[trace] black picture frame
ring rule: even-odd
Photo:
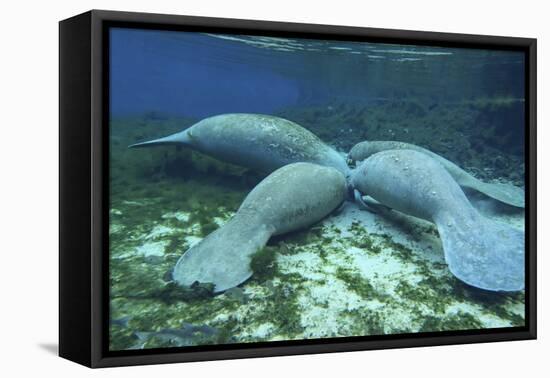
[[[90,367],[101,367],[288,355],[394,348],[534,339],[536,335],[536,59],[536,39],[335,26],[213,18],[93,10],[60,22],[59,83],[60,92],[59,103],[59,204],[59,352],[60,356]],[[526,60],[525,87],[526,237],[526,327],[381,336],[226,345],[116,352],[109,352],[107,347],[108,313],[108,188],[109,166],[108,161],[109,81],[107,29],[112,26],[119,26],[169,30],[187,30],[281,36],[457,47],[487,48],[524,51]]]

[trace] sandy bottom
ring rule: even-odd
[[[204,221],[193,217],[193,211],[169,211],[162,213],[148,213],[143,210],[154,205],[154,199],[115,202],[111,212],[111,349],[145,348],[220,343],[249,342],[441,331],[520,326],[524,324],[524,292],[508,294],[489,292],[467,286],[450,274],[445,263],[440,239],[433,224],[392,211],[376,213],[363,210],[353,203],[348,203],[322,222],[308,229],[271,240],[267,248],[272,253],[252,277],[238,288],[220,295],[190,296],[180,292],[170,282],[169,272],[181,254],[204,237]],[[522,211],[496,207],[491,201],[472,197],[477,206],[487,216],[523,229],[524,216]],[[165,336],[154,333],[163,330],[181,330],[185,324],[210,327],[212,334],[196,331]],[[221,207],[211,217],[215,227],[223,225],[233,212]],[[151,337],[138,338],[136,332],[152,332]],[[140,223],[133,222],[136,212],[140,212]]]

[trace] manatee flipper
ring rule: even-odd
[[[349,157],[352,161],[361,161],[376,153],[389,150],[411,150],[423,153],[429,156],[441,164],[449,173],[461,187],[475,190],[484,194],[487,196],[511,206],[525,208],[525,195],[523,189],[510,184],[494,183],[490,183],[484,182],[476,178],[449,160],[429,150],[419,146],[407,143],[394,141],[365,141],[357,144],[350,150]]]
[[[369,208],[369,207],[364,201],[360,191],[356,189],[353,192],[355,202],[359,204],[362,208],[368,211],[374,212],[373,210]]]
[[[391,211],[391,208],[380,203],[369,196],[365,199],[358,190],[354,190],[354,197],[356,202],[365,210],[376,214]]]
[[[259,183],[247,196],[236,213],[230,221],[184,253],[175,266],[172,277],[180,286],[188,287],[196,283],[214,283],[214,292],[223,291],[234,287],[247,280],[252,274],[250,263],[254,254],[264,247],[271,236],[285,233],[309,226],[323,219],[344,201],[347,192],[346,179],[338,170],[309,163],[293,163],[278,169]]]
[[[250,268],[250,263],[253,255],[265,246],[273,231],[268,229],[265,225],[259,224],[251,227],[251,220],[244,217],[237,217],[232,219],[226,224],[209,235],[198,244],[188,250],[178,261],[172,274],[174,280],[183,286],[190,286],[196,282],[215,284],[214,292],[220,292],[236,286],[248,279],[253,273]]]
[[[508,225],[494,221],[481,215],[471,204],[457,183],[438,161],[423,153],[412,150],[388,150],[373,154],[367,159],[353,172],[351,182],[355,188],[398,211],[436,223],[441,238],[446,261],[452,273],[467,284],[483,289],[497,291],[515,291],[524,289],[525,273],[524,255],[525,251],[525,240],[522,232]]]

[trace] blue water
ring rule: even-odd
[[[235,54],[242,54],[246,57],[247,48],[227,46],[227,42],[199,34],[149,31],[115,30],[112,35],[112,114],[116,116],[141,113],[145,110],[175,115],[185,115],[203,117],[216,113],[235,112],[271,112],[280,107],[294,103],[299,98],[299,89],[293,80],[258,64],[254,61],[248,61],[235,59]]]
[[[131,115],[151,111],[169,114],[201,117],[228,112],[250,112],[271,113],[285,107],[321,103],[353,103],[384,99],[389,100],[413,97],[440,102],[449,102],[477,98],[504,97],[519,99],[524,97],[523,69],[524,61],[522,52],[393,45],[353,42],[298,39],[276,39],[235,35],[212,36],[198,33],[125,29],[112,29],[111,34],[111,110],[113,116]]]

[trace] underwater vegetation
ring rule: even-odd
[[[482,180],[505,180],[520,187],[524,185],[523,174],[524,170],[523,155],[524,137],[522,128],[508,126],[523,123],[524,114],[523,102],[513,100],[480,98],[476,100],[466,100],[447,103],[436,100],[430,101],[409,97],[401,100],[379,100],[363,105],[343,103],[312,107],[289,108],[281,111],[278,115],[308,127],[320,139],[329,141],[341,151],[348,151],[355,145],[366,140],[393,140],[418,145],[444,156]]]
[[[171,282],[171,271],[182,254],[228,221],[235,213],[246,196],[265,176],[240,167],[230,165],[186,149],[164,148],[135,151],[125,148],[132,143],[178,132],[198,121],[191,118],[173,118],[154,113],[139,117],[112,119],[111,124],[110,284],[111,309],[110,344],[111,350],[372,335],[522,326],[524,322],[524,291],[509,293],[487,292],[464,284],[450,273],[444,259],[438,231],[433,224],[397,212],[385,217],[359,209],[350,203],[311,227],[271,238],[265,247],[252,257],[250,267],[254,274],[244,284],[216,295],[210,285],[202,285],[187,290]],[[285,109],[276,114],[297,122],[339,151],[346,151],[362,140],[399,140],[423,146],[455,162],[478,179],[524,186],[522,152],[509,147],[520,145],[513,133],[502,138],[499,129],[482,127],[515,106],[515,101],[489,101],[485,99],[453,104],[433,104],[412,100],[408,101],[370,103],[363,105],[336,104]],[[498,220],[523,227],[522,212],[511,212],[499,216]]]

